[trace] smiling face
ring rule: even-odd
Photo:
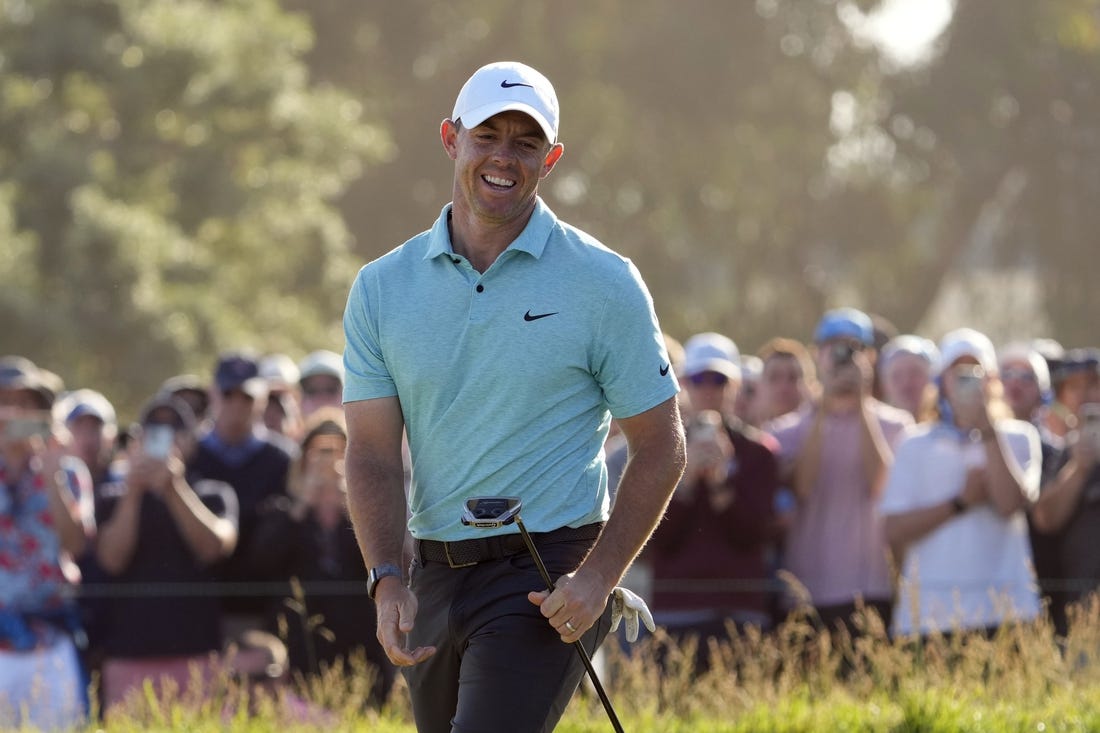
[[[538,183],[549,173],[563,152],[561,143],[550,144],[538,123],[523,112],[507,111],[493,116],[469,130],[451,120],[443,121],[441,135],[445,149],[455,162],[455,173],[453,199],[456,216],[472,216],[485,225],[495,226],[506,225],[529,216],[534,207]]]

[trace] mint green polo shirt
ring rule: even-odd
[[[465,499],[475,496],[521,496],[524,522],[532,533],[605,520],[609,512],[607,473],[602,449],[611,418],[637,415],[673,397],[679,389],[671,370],[650,294],[635,266],[582,231],[562,223],[540,199],[526,228],[483,274],[451,249],[448,203],[432,228],[362,268],[352,286],[345,313],[345,402],[397,396],[404,416],[412,461],[409,528],[414,538],[450,541],[493,533],[463,526],[460,520]]]

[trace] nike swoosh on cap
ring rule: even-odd
[[[509,88],[521,86],[524,87],[533,88],[533,86],[529,84],[523,83],[513,83],[503,80],[500,85],[503,88]]]
[[[529,309],[524,316],[525,321],[529,322],[537,320],[558,314],[558,312],[554,312],[532,315]]]
[[[664,366],[660,367],[659,371],[661,376],[667,376],[670,368],[670,364],[665,364]]]

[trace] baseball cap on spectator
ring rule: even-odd
[[[1045,393],[1051,389],[1051,375],[1046,359],[1031,344],[1024,342],[1013,342],[1003,347],[998,353],[998,360],[999,366],[1003,371],[1006,364],[1018,362],[1028,363],[1035,377],[1036,383],[1040,391]]]
[[[877,368],[881,371],[897,356],[905,354],[913,355],[924,359],[930,366],[934,367],[938,364],[940,355],[936,346],[930,339],[910,334],[904,334],[896,337],[887,342],[881,350]]]
[[[729,379],[741,380],[740,355],[737,345],[730,339],[718,333],[708,332],[694,335],[687,340],[684,345],[685,354],[683,372],[684,377],[689,378],[705,372],[713,372],[725,375]]]
[[[813,340],[816,344],[839,338],[847,338],[856,340],[866,346],[872,346],[874,342],[874,329],[870,317],[862,311],[852,308],[841,308],[827,311],[818,324],[814,332]]]
[[[302,360],[298,367],[300,372],[299,383],[304,383],[308,378],[321,375],[334,377],[343,382],[344,378],[344,368],[342,355],[326,350],[319,350],[310,353]]]
[[[763,370],[763,361],[758,356],[752,355],[746,355],[741,357],[740,367],[744,381],[757,381],[762,378]]]
[[[59,417],[64,423],[69,423],[83,416],[92,416],[107,426],[117,427],[117,417],[114,407],[102,393],[89,389],[79,389],[65,395],[58,403],[55,409],[55,417]]]
[[[260,376],[258,361],[250,352],[227,352],[220,357],[216,367],[214,381],[218,390],[224,394],[234,391],[241,391],[255,400],[267,394],[267,382]]]
[[[277,353],[264,357],[259,363],[259,375],[267,380],[270,390],[284,390],[298,383],[300,378],[300,372],[298,366],[287,354]]]
[[[978,364],[987,374],[992,375],[996,374],[998,370],[995,350],[989,338],[983,334],[971,328],[960,328],[950,332],[943,337],[940,344],[940,358],[936,373],[940,374],[960,359],[968,356],[974,358]]]
[[[139,422],[143,426],[154,424],[169,424],[177,431],[193,432],[198,424],[196,417],[190,406],[185,400],[167,393],[158,393],[141,408]]]
[[[480,68],[466,81],[458,95],[451,119],[462,123],[467,129],[475,127],[494,115],[507,111],[520,111],[532,117],[540,126],[551,144],[557,141],[559,122],[559,107],[555,91],[549,80],[537,70],[518,62],[506,61],[491,63]]]
[[[38,367],[30,360],[22,356],[12,355],[0,357],[0,389],[29,391],[34,394],[41,409],[50,409],[58,393],[64,389],[62,380],[58,375]]]
[[[1100,350],[1089,348],[1078,348],[1067,351],[1058,365],[1052,369],[1052,382],[1059,383],[1072,375],[1092,371],[1100,371]]]

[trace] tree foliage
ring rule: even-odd
[[[76,384],[108,385],[123,404],[133,404],[167,376],[187,367],[209,374],[215,350],[244,344],[280,349],[339,345],[340,335],[333,318],[342,305],[355,263],[348,254],[349,234],[334,202],[367,161],[385,152],[385,131],[361,122],[361,102],[334,87],[314,85],[301,58],[313,41],[308,21],[282,11],[274,1],[46,0],[0,4],[0,171],[0,235],[13,266],[0,269],[0,302],[6,315],[4,351],[29,353]]]
[[[823,308],[849,303],[886,315],[905,331],[918,327],[954,271],[969,279],[991,270],[1034,274],[1054,336],[1073,344],[1095,341],[1086,312],[1097,308],[1095,234],[1098,230],[1100,18],[1095,0],[959,0],[952,22],[927,64],[899,68],[851,31],[877,0],[762,0],[722,3],[607,0],[517,5],[509,0],[373,3],[344,0],[0,0],[0,302],[7,324],[4,350],[25,352],[76,382],[110,387],[125,403],[184,367],[207,372],[216,349],[244,344],[297,354],[319,346],[340,348],[339,313],[356,267],[428,227],[451,193],[451,170],[436,128],[469,72],[488,61],[514,57],[544,70],[559,90],[566,155],[542,189],[554,211],[635,260],[651,285],[665,328],[681,337],[700,330],[725,330],[748,350],[777,333],[805,339]],[[1008,314],[1016,301],[1008,292],[994,306]]]

